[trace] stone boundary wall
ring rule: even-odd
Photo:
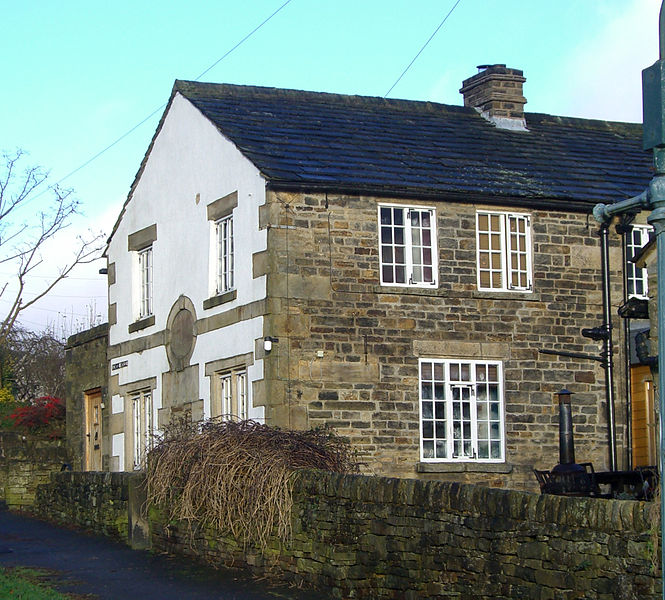
[[[158,510],[149,511],[153,549],[194,556],[210,564],[250,568],[261,575],[268,573],[291,582],[325,590],[328,598],[400,599],[470,598],[501,599],[576,599],[623,600],[660,598],[659,555],[658,523],[651,524],[653,505],[642,502],[548,496],[455,483],[345,475],[317,472],[300,472],[294,481],[293,538],[286,546],[274,538],[263,553],[219,532],[195,530],[192,538],[189,524],[167,523]],[[59,483],[77,484],[76,474],[55,475],[49,488],[67,489]],[[45,517],[58,499],[39,490]]]
[[[128,540],[129,491],[129,480],[137,475],[130,473],[91,472],[63,472],[52,475],[49,483],[38,487],[35,505],[32,510],[35,514],[50,521],[66,525],[74,525],[86,530],[94,531],[115,539]]]
[[[63,464],[68,462],[67,452],[64,441],[50,439],[40,436],[8,431],[0,433],[0,498],[9,508],[23,508],[32,506],[35,501],[36,490],[38,485],[49,481],[51,473],[60,471]]]

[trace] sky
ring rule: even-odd
[[[67,262],[77,235],[109,234],[152,137],[175,79],[196,79],[213,65],[199,80],[384,97],[449,12],[442,26],[388,97],[461,105],[460,84],[483,64],[502,64],[525,71],[526,111],[641,123],[641,71],[658,60],[658,0],[246,0],[149,1],[31,0],[17,2],[2,1],[0,28],[0,151],[25,150],[24,166],[41,166],[50,172],[50,182],[72,189],[82,212],[43,254],[43,262],[28,283],[27,301]],[[89,265],[83,265],[20,318],[24,327],[67,335],[106,320],[106,279],[97,272],[106,264],[102,258]],[[33,196],[18,218],[30,223],[51,202],[48,190]],[[9,265],[0,263],[0,284],[9,283],[0,298],[0,318],[4,318],[13,284]],[[113,145],[84,167],[86,162]]]

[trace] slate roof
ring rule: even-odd
[[[173,90],[188,99],[257,167],[273,189],[324,191],[399,197],[497,202],[587,210],[597,202],[610,202],[641,193],[652,177],[651,154],[641,149],[641,125],[526,113],[528,132],[497,129],[471,108],[433,103],[176,80]]]

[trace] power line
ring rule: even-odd
[[[383,97],[386,98],[407,72],[434,37],[444,24],[461,1],[462,0],[457,0],[456,2],[437,27],[422,47],[397,79],[385,94]]]
[[[194,80],[197,81],[229,55],[270,20],[292,1],[290,0],[286,0],[283,4],[261,23],[257,26],[234,46],[216,61],[206,69]]]
[[[54,188],[70,177],[86,167],[132,133],[156,114],[165,108],[166,102],[153,111],[146,117],[108,145],[83,163],[60,179],[55,183],[23,203],[24,205],[40,197],[50,189]],[[245,36],[229,50],[207,68],[198,76],[195,79],[196,82],[239,47],[291,2],[293,0],[286,0],[282,5]]]

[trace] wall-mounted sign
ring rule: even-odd
[[[111,369],[113,371],[118,370],[124,367],[128,366],[128,362],[129,361],[126,360],[115,363],[113,363]]]

